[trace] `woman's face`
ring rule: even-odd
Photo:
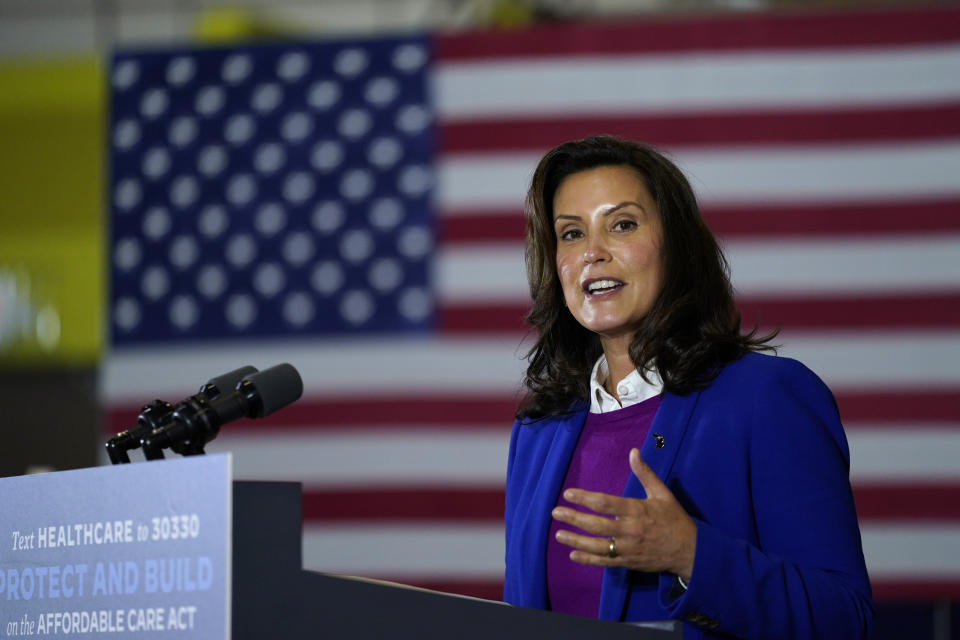
[[[557,240],[556,264],[567,307],[581,325],[607,339],[630,339],[641,321],[650,309],[662,286],[662,265],[661,256],[662,230],[659,212],[643,181],[631,167],[624,165],[598,167],[569,175],[560,184],[554,196],[554,227]]]

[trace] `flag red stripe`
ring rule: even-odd
[[[455,305],[445,305],[437,308],[437,327],[444,333],[453,334],[516,333],[518,337],[529,330],[525,317],[530,308],[529,304],[459,303]]]
[[[907,389],[886,391],[873,389],[855,390],[845,390],[836,395],[840,413],[845,425],[849,428],[859,422],[867,423],[874,427],[889,424],[899,427],[905,424],[928,423],[951,425],[956,425],[960,419],[960,387],[931,390]]]
[[[525,236],[525,223],[523,210],[519,208],[511,211],[493,210],[460,210],[455,213],[436,217],[438,240],[441,246],[464,242],[473,243],[508,240],[513,241],[522,240]]]
[[[398,488],[307,490],[303,497],[303,514],[305,521],[320,522],[345,521],[478,521],[499,522],[504,516],[504,493],[502,487],[482,487],[447,489],[424,486]],[[960,521],[960,484],[939,484],[859,485],[855,483],[853,487],[858,516],[861,521],[873,520],[894,521]]]
[[[874,599],[878,601],[895,602],[903,602],[907,601],[924,602],[939,600],[960,600],[960,580],[936,580],[926,579],[913,581],[909,580],[871,579],[871,585]],[[479,591],[487,592],[494,587],[491,585],[485,589],[481,589],[480,585],[472,584],[468,588],[475,588]]]
[[[873,328],[954,328],[960,325],[960,292],[945,294],[856,295],[840,298],[816,297],[793,297],[786,299],[761,299],[740,297],[737,301],[742,313],[742,323],[744,327],[760,326],[799,329],[847,328],[861,330]]]
[[[782,235],[801,236],[831,236],[857,234],[892,234],[955,231],[960,230],[960,198],[865,202],[842,204],[795,203],[790,205],[774,205],[761,207],[711,206],[704,207],[704,216],[711,229],[720,236],[726,238]]]
[[[444,397],[419,397],[413,396],[376,399],[364,398],[362,412],[358,410],[357,400],[324,400],[316,403],[307,398],[285,408],[282,412],[255,423],[246,422],[255,427],[259,424],[274,422],[278,425],[298,424],[333,427],[356,424],[386,424],[404,427],[416,426],[420,427],[431,426],[448,429],[458,424],[500,424],[506,431],[520,399],[503,396]]]
[[[336,521],[340,520],[363,521],[399,520],[434,521],[447,520],[468,521],[499,521],[503,519],[505,505],[503,488],[441,489],[426,487],[394,489],[387,488],[347,490],[305,491],[303,497],[303,516],[305,521]]]
[[[843,297],[813,296],[798,296],[784,299],[768,298],[738,297],[737,302],[741,310],[743,327],[751,327],[759,323],[761,327],[776,327],[792,329],[840,329],[905,328],[920,329],[953,328],[960,326],[960,292],[953,293],[865,295],[860,294]],[[520,333],[528,330],[523,320],[529,308],[528,304],[500,304],[479,303],[447,305],[438,309],[438,327],[448,334],[473,333]]]
[[[231,431],[263,431],[278,427],[309,430],[340,429],[346,425],[407,430],[413,427],[452,431],[464,427],[508,431],[520,399],[509,394],[484,396],[460,396],[452,394],[441,397],[429,395],[364,399],[362,414],[358,414],[356,401],[306,397],[277,413],[260,420],[240,420],[230,425]],[[949,388],[933,390],[910,390],[889,391],[881,390],[841,391],[836,395],[842,418],[849,428],[859,422],[869,423],[874,426],[927,423],[948,425],[956,423],[960,414],[960,389]],[[107,413],[105,432],[110,435],[133,426],[140,409],[138,405],[113,405]]]
[[[345,425],[384,426],[406,430],[413,426],[454,430],[460,425],[494,426],[507,432],[520,399],[507,394],[491,396],[419,396],[364,398],[359,412],[357,400],[321,399],[306,397],[274,414],[256,421],[243,419],[231,424],[230,430],[263,430],[277,427],[314,429],[341,428]],[[108,433],[116,433],[132,426],[139,412],[139,407],[129,405],[111,408],[108,415]]]
[[[854,485],[854,496],[859,520],[959,521],[960,521],[960,485],[913,484],[905,484],[883,486],[871,485]]]
[[[960,199],[919,200],[843,203],[797,203],[786,205],[744,206],[704,206],[703,214],[712,231],[724,239],[743,238],[763,238],[769,236],[831,237],[859,234],[891,234],[960,231]],[[488,241],[522,241],[525,236],[525,223],[522,208],[511,210],[460,210],[439,218],[439,235],[442,244],[473,243]]]
[[[765,146],[892,141],[896,140],[951,137],[960,136],[960,103],[919,106],[833,109],[828,111],[758,111],[740,110],[735,113],[693,114],[662,114],[647,116],[580,115],[576,117],[545,117],[441,123],[439,136],[442,153],[527,151],[542,152],[562,142],[600,133],[616,135],[670,148],[689,146],[698,148],[737,145]]]
[[[818,49],[822,48],[847,49],[868,46],[887,46],[952,41],[960,38],[960,9],[952,6],[919,10],[905,9],[760,13],[749,15],[712,14],[680,19],[658,17],[596,24],[587,29],[572,23],[496,32],[454,33],[437,36],[434,41],[436,59],[440,63],[465,60],[484,60],[523,57],[531,58],[594,55],[622,55],[636,53]]]

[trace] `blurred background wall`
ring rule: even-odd
[[[497,558],[499,462],[514,401],[520,368],[503,358],[520,352],[523,274],[510,287],[508,305],[476,283],[468,305],[456,295],[457,282],[440,283],[454,302],[437,321],[447,336],[439,349],[413,341],[386,345],[375,333],[356,342],[317,346],[257,342],[248,348],[216,342],[204,350],[135,344],[111,348],[111,316],[117,318],[109,280],[118,260],[109,227],[117,183],[111,180],[111,98],[118,85],[109,58],[112,51],[186,51],[264,43],[319,42],[434,33],[447,37],[444,54],[470,67],[476,61],[456,49],[476,34],[506,33],[506,40],[484,39],[490,58],[507,55],[537,56],[535,45],[521,52],[524,29],[602,27],[620,22],[692,21],[698,24],[775,16],[813,16],[918,8],[918,2],[731,0],[628,1],[278,0],[240,3],[143,0],[88,1],[0,0],[0,431],[0,475],[99,465],[103,433],[129,425],[138,407],[157,395],[173,401],[232,363],[266,366],[283,353],[324,389],[283,427],[296,423],[286,447],[272,447],[280,437],[242,428],[222,448],[235,451],[249,477],[310,473],[305,514],[315,521],[307,557],[316,567],[370,574],[495,598],[497,569],[482,559],[444,571],[448,558],[469,553],[458,540],[478,545],[477,557]],[[845,204],[807,224],[805,209],[779,210],[784,224],[765,226],[719,196],[706,207],[710,223],[739,250],[746,320],[785,325],[785,345],[827,379],[837,394],[854,442],[854,475],[865,482],[857,503],[866,508],[879,549],[895,548],[904,540],[957,556],[957,435],[960,430],[960,365],[956,365],[960,256],[956,252],[957,190],[943,189],[901,216],[876,198],[856,211]],[[826,234],[879,236],[862,269],[877,269],[888,246],[893,264],[923,256],[915,289],[889,297],[862,272],[851,286],[866,287],[842,306],[845,289],[820,272],[820,298],[774,273],[770,284],[750,279],[749,272],[778,271],[749,248],[772,237],[784,247]],[[944,558],[946,569],[932,572],[929,557],[887,562],[878,637],[959,638],[956,621],[960,579],[956,557]],[[520,224],[501,212],[478,212],[469,197],[487,205],[498,197],[479,192],[453,204],[462,210],[437,233],[456,243],[457,257],[442,253],[448,279],[487,269],[497,287],[512,278]],[[942,145],[921,150],[938,171],[960,173],[950,146],[957,138],[958,93],[949,92],[902,113],[912,121],[885,141]],[[461,155],[470,171],[497,143],[523,157],[514,166],[589,124],[567,121],[550,135],[525,135],[523,118],[499,128],[501,140],[486,143],[482,120],[445,128],[443,145]],[[428,577],[407,573],[411,562],[324,558],[323,549],[357,539],[367,551],[382,543],[383,520],[398,530],[439,531],[409,555],[432,554],[440,568]],[[446,380],[480,368],[493,380],[445,403],[380,378],[378,368],[415,386],[421,367],[434,371],[419,381],[443,393]],[[796,147],[819,143],[815,129],[775,133]],[[870,363],[883,371],[902,367],[902,380],[882,375],[885,393],[870,389]],[[830,241],[816,245],[827,253],[795,255],[794,270],[831,258]],[[927,407],[919,418],[897,406],[905,390]],[[449,415],[466,407],[473,416],[456,435],[448,432]],[[407,484],[393,495],[370,487],[405,474]],[[329,369],[348,371],[359,355],[369,359],[364,371],[330,379]],[[353,428],[358,405],[373,426],[360,439]],[[662,133],[663,147],[685,149],[684,133]],[[921,537],[898,537],[908,519],[924,524]],[[509,183],[519,213],[525,168]],[[303,438],[304,425],[321,424],[323,442]],[[814,318],[821,308],[849,315],[832,323]],[[929,46],[957,40],[946,23]],[[801,293],[792,301],[768,293],[780,285]],[[887,475],[882,466],[889,455],[907,460]],[[885,26],[875,32],[882,43],[898,40]],[[957,2],[924,2],[921,8],[948,8]],[[824,34],[834,48],[842,48],[843,36]],[[960,74],[950,58],[939,74]],[[510,245],[499,254],[484,247],[490,242]],[[697,157],[710,189],[710,167]],[[840,147],[861,143],[849,132]],[[858,451],[872,466],[857,469]],[[909,348],[890,350],[900,335]],[[393,456],[393,462],[370,462],[376,455]],[[848,353],[861,360],[843,369]],[[923,422],[910,438],[911,420]],[[920,232],[928,236],[903,249]]]
[[[444,0],[277,0],[251,0],[231,3],[218,0],[4,0],[0,6],[0,53],[13,57],[90,54],[115,46],[208,39],[276,35],[322,35],[357,33],[369,34],[412,29],[469,29],[481,27],[514,27],[536,19],[610,19],[656,15],[680,15],[706,12],[839,9],[855,7],[888,7],[918,5],[910,0]],[[931,0],[923,5],[950,5],[953,0]]]

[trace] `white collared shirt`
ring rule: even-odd
[[[591,374],[591,402],[590,413],[603,413],[631,406],[658,395],[662,392],[663,384],[658,372],[654,369],[646,372],[651,382],[646,381],[636,369],[617,383],[617,393],[619,397],[619,401],[604,388],[604,384],[609,376],[609,370],[605,355],[601,355],[594,367]]]

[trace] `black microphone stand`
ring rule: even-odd
[[[112,464],[130,463],[129,451],[141,447],[142,440],[158,429],[161,429],[173,419],[175,408],[171,403],[157,399],[143,407],[137,418],[136,425],[115,435],[105,444],[108,455]],[[232,389],[246,376],[257,373],[257,368],[247,365],[211,379],[201,387],[198,393],[187,401],[201,398],[211,400]],[[186,442],[181,450],[173,449],[182,455],[193,455],[204,454],[202,442],[197,448]]]

